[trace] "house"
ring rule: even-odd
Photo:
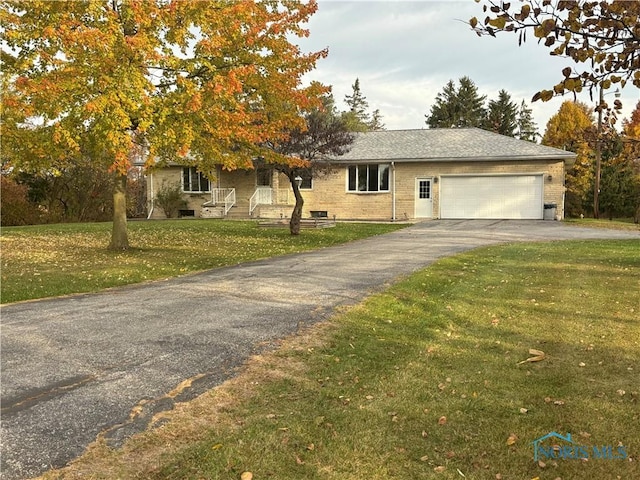
[[[543,219],[564,218],[565,171],[576,159],[573,153],[520,140],[475,128],[449,129],[395,130],[358,133],[349,153],[332,160],[332,171],[303,175],[301,189],[305,201],[303,216],[321,215],[344,220],[408,220],[435,218],[450,219]],[[252,170],[218,171],[215,181],[211,182],[193,167],[172,166],[153,173],[149,188],[158,188],[163,181],[180,181],[189,205],[187,213],[197,217],[284,218],[290,215],[294,201],[289,179],[266,166]],[[163,213],[154,207],[149,217],[163,218]]]

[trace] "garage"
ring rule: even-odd
[[[440,180],[440,218],[445,219],[543,219],[543,174],[528,175],[460,175],[442,176]]]

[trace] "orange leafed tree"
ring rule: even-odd
[[[150,162],[172,161],[198,167],[203,173],[214,172],[218,164],[227,169],[251,167],[253,158],[261,157],[270,162],[287,163],[289,159],[265,145],[285,141],[291,128],[304,128],[303,112],[318,105],[325,88],[317,84],[303,88],[301,79],[327,51],[304,53],[290,39],[309,35],[303,26],[318,7],[314,1],[284,0],[243,1],[141,0],[29,1],[0,1],[0,21],[4,30],[2,50],[3,123],[2,162],[20,170],[54,169],[58,164],[89,157],[114,173],[114,220],[110,248],[125,249],[129,246],[126,224],[126,175],[133,155],[143,147]]]

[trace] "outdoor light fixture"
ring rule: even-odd
[[[300,188],[302,184],[303,179],[302,178],[302,177],[298,175],[298,176],[295,177],[294,180],[296,183],[298,188]]]
[[[550,183],[553,179],[552,174],[551,176],[550,173],[547,177],[547,179]]]

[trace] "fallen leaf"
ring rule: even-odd
[[[524,408],[520,408],[519,410],[521,414],[525,414],[528,413],[528,409]]]
[[[212,450],[214,450],[214,451],[219,449],[222,448],[223,444],[219,443],[217,444],[216,444],[212,446]]]
[[[441,416],[438,421],[438,424],[441,425],[445,425],[447,422],[447,417],[445,416]]]
[[[544,360],[546,355],[543,351],[535,349],[529,349],[529,354],[533,356],[526,359],[518,363],[519,365],[524,363],[531,362],[538,362]]]
[[[456,469],[459,474],[464,478],[466,478],[466,477],[463,472],[459,469],[458,468]]]
[[[579,365],[580,367],[584,367],[587,365],[583,362],[580,362]]]
[[[305,462],[296,455],[296,463],[299,465],[303,465]]]
[[[455,452],[451,451],[450,451],[446,453],[445,456],[448,459],[450,459],[456,456]]]
[[[425,438],[429,435],[428,434],[424,429],[422,432],[422,437]]]
[[[240,477],[240,480],[251,480],[253,479],[253,475],[251,472],[245,471],[247,472],[243,472]]]
[[[438,466],[434,468],[434,470],[435,472],[440,473],[444,472],[446,469],[446,467],[444,466]]]
[[[315,445],[312,443],[310,443],[307,447],[306,446],[307,450],[312,451],[315,449]]]
[[[508,438],[506,442],[506,445],[510,445],[508,446],[515,444],[518,439],[517,435],[513,434],[511,434]]]
[[[625,392],[627,391],[620,389],[616,391],[617,394],[621,396],[623,396],[627,393]]]
[[[544,468],[546,467],[546,463],[541,460],[538,461],[538,465],[540,468]]]
[[[419,459],[423,462],[427,461],[429,459],[428,455],[425,455],[423,456]]]
[[[559,405],[560,406],[565,404],[565,402],[561,400],[556,400],[552,403],[555,405]]]

